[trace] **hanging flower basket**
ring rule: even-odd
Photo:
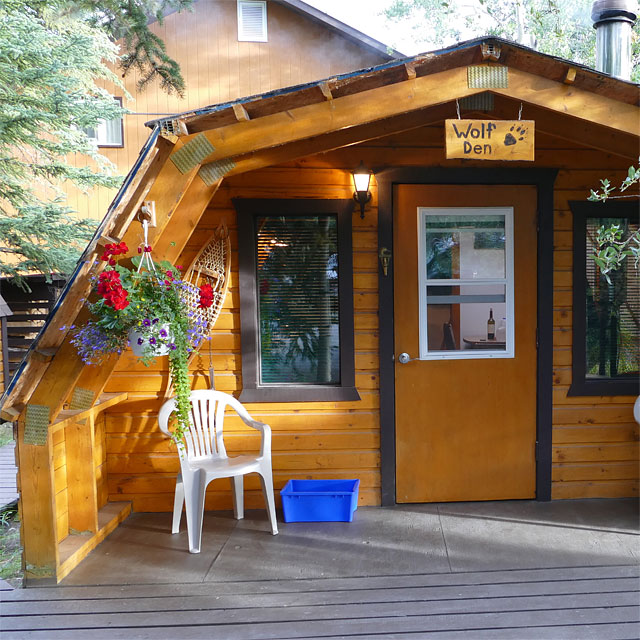
[[[199,289],[181,279],[179,269],[167,262],[154,262],[151,258],[151,248],[147,243],[148,224],[143,222],[145,240],[138,249],[138,255],[131,259],[131,268],[118,263],[118,256],[124,256],[129,250],[124,242],[107,245],[101,259],[107,266],[94,283],[98,300],[87,304],[93,316],[84,326],[72,329],[72,341],[86,364],[100,364],[111,353],[122,353],[129,345],[134,353],[144,364],[149,364],[158,356],[168,355],[170,374],[177,402],[177,424],[174,436],[175,442],[181,442],[183,430],[188,427],[190,406],[189,397],[191,391],[188,367],[189,355],[197,349],[208,333],[208,326],[196,313],[189,301],[195,298],[202,307],[212,304],[211,295],[205,285]]]
[[[139,358],[164,356],[170,353],[171,349],[176,349],[173,333],[169,324],[150,321],[147,325],[137,328],[130,329],[128,333],[129,341],[132,352]]]

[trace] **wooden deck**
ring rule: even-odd
[[[368,577],[183,584],[40,588],[2,592],[2,637],[59,639],[100,638],[152,639],[201,638],[230,640],[304,638],[524,638],[635,639],[639,637],[638,566],[613,566]]]
[[[312,638],[442,638],[534,640],[545,639],[637,640],[640,636],[640,584],[637,500],[587,500],[544,503],[529,501],[411,505],[388,508],[358,508],[353,522],[280,523],[280,534],[271,536],[264,511],[246,511],[245,519],[237,522],[229,512],[206,512],[201,554],[188,554],[186,530],[171,536],[171,513],[136,513],[130,516],[59,585],[12,590],[0,582],[0,639],[185,639],[238,640]]]
[[[0,511],[9,504],[18,500],[18,495],[16,485],[16,477],[17,469],[15,465],[15,443],[10,443],[0,448]]]

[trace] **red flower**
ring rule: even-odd
[[[99,276],[99,280],[97,288],[97,292],[103,297],[106,306],[112,307],[117,310],[123,309],[129,305],[128,297],[128,293],[122,286],[119,273],[114,270],[102,272]]]
[[[125,242],[121,242],[117,244],[110,243],[106,245],[103,253],[100,260],[108,262],[111,265],[115,264],[115,261],[112,262],[112,256],[117,255],[124,254],[128,252],[128,248]]]
[[[199,292],[199,301],[198,308],[208,308],[212,306],[213,302],[213,290],[212,286],[208,284],[205,284],[200,287]]]

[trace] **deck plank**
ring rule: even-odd
[[[194,582],[178,584],[132,584],[101,586],[67,586],[37,587],[0,594],[0,601],[52,601],[56,600],[117,597],[127,598],[164,597],[176,597],[214,594],[222,595],[273,593],[295,593],[315,591],[342,591],[356,589],[402,589],[410,587],[470,586],[526,583],[540,583],[573,580],[589,580],[598,581],[606,579],[640,578],[640,565],[627,565],[505,570],[494,571],[392,575],[342,578],[314,578],[250,581],[206,582]]]
[[[0,593],[2,601],[2,638],[42,638],[143,639],[205,638],[231,640],[306,638],[513,638],[605,640],[609,638],[637,638],[640,634],[637,566],[613,566],[439,574],[223,583],[194,583],[167,585],[39,588]]]
[[[331,605],[390,603],[417,603],[471,599],[530,598],[538,596],[571,596],[597,594],[614,594],[639,593],[640,586],[636,578],[620,578],[616,579],[555,581],[551,582],[513,583],[505,585],[449,586],[361,589],[347,589],[324,591],[304,591],[268,594],[260,593],[220,595],[214,587],[208,595],[182,593],[180,597],[181,610],[226,609],[252,607],[279,607]],[[175,594],[164,596],[119,597],[91,598],[91,610],[93,614],[102,613],[168,611],[176,598]],[[3,603],[4,616],[34,615],[66,615],[83,613],[89,605],[86,599],[67,599],[63,600],[16,601]]]
[[[481,631],[493,633],[509,630],[512,638],[523,638],[519,630],[528,629],[534,633],[533,637],[537,638],[536,630],[548,630],[554,627],[572,626],[582,628],[581,638],[601,639],[599,625],[623,625],[628,629],[638,628],[637,606],[630,607],[560,610],[546,610],[543,615],[538,611],[524,611],[501,613],[496,612],[458,615],[418,615],[407,617],[384,617],[363,619],[307,620],[302,623],[283,620],[275,623],[223,624],[216,626],[195,624],[174,626],[156,626],[152,620],[143,628],[133,629],[122,624],[103,628],[58,629],[54,627],[33,631],[3,632],[2,636],[9,639],[36,638],[47,638],[53,640],[60,638],[86,638],[89,631],[91,639],[141,639],[174,640],[178,638],[208,638],[212,640],[285,640],[297,638],[343,638],[360,637],[366,634],[375,634],[379,637],[387,637],[391,634],[420,634],[424,637],[432,633],[454,632],[476,638]],[[562,635],[551,635],[561,639]],[[615,637],[622,637],[616,632]],[[637,634],[629,637],[636,638]]]

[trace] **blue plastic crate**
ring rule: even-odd
[[[282,500],[285,522],[308,522],[339,521],[352,522],[353,514],[357,507],[359,479],[350,479],[348,480],[289,480],[280,493]]]

